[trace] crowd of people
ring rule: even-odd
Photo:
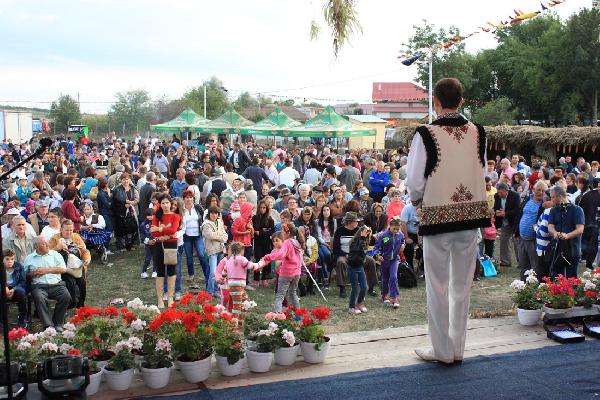
[[[155,280],[158,307],[168,306],[188,289],[201,289],[220,296],[239,314],[247,291],[262,286],[274,287],[274,310],[279,312],[286,301],[299,307],[299,294],[314,292],[313,278],[322,290],[336,287],[336,295],[347,297],[350,314],[367,313],[366,296],[377,297],[392,308],[398,308],[398,263],[405,262],[415,270],[420,256],[420,208],[412,204],[407,193],[408,148],[384,151],[357,149],[341,151],[319,144],[266,145],[247,140],[230,145],[226,140],[209,139],[204,145],[189,144],[175,136],[167,140],[154,137],[121,140],[114,134],[85,144],[59,136],[42,156],[17,169],[1,184],[3,256],[8,282],[7,297],[18,305],[18,326],[26,326],[26,299],[30,293],[43,326],[61,328],[67,309],[85,304],[88,268],[94,255],[104,264],[116,255],[139,249],[145,254],[139,278]],[[568,156],[555,165],[534,159],[530,167],[522,156],[488,160],[485,182],[491,227],[481,228],[479,256],[494,257],[497,240],[501,266],[515,264],[522,272],[534,268],[540,276],[560,273],[575,277],[581,253],[588,269],[595,263],[598,244],[598,208],[600,204],[598,162],[588,163],[580,157],[573,166]],[[5,141],[0,149],[3,172],[36,150],[37,142],[17,146]],[[49,300],[56,301],[52,317],[49,311]],[[352,286],[348,297],[347,284]]]

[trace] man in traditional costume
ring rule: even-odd
[[[425,361],[442,363],[446,365],[456,365],[462,362],[465,344],[471,285],[477,260],[477,229],[490,225],[490,215],[485,192],[485,161],[486,138],[484,128],[469,121],[457,112],[463,103],[463,86],[457,79],[448,78],[438,81],[434,90],[434,103],[437,119],[430,125],[418,127],[412,142],[408,160],[407,173],[408,189],[411,201],[421,216],[419,233],[423,238],[423,252],[427,293],[429,331],[432,348],[416,349],[416,354]]]

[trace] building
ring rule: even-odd
[[[373,128],[377,131],[376,136],[355,137],[350,139],[349,144],[349,148],[354,149],[358,148],[379,149],[385,149],[385,134],[387,121],[372,115],[346,115],[351,123],[356,124],[362,127]]]
[[[393,125],[405,125],[412,122],[420,121],[428,116],[428,95],[427,91],[415,84],[408,82],[374,82],[372,92],[372,100],[374,104],[372,114],[378,117],[389,121]]]

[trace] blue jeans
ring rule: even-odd
[[[318,243],[318,262],[321,267],[318,271],[318,276],[324,280],[328,279],[328,271],[331,271],[330,266],[332,266],[331,251],[328,246]]]
[[[209,277],[206,281],[206,289],[208,293],[212,295],[217,292],[218,288],[215,278],[216,269],[218,264],[223,257],[223,253],[219,252],[208,256],[209,264]]]
[[[176,276],[175,288],[175,292],[181,292],[182,290],[182,262],[184,249],[184,245],[178,247],[178,252],[176,268],[175,274]],[[167,281],[165,278],[164,285],[164,293],[167,293]]]
[[[144,247],[144,259],[142,267],[142,272],[146,272],[151,262],[153,264],[153,268],[152,269],[154,273],[156,270],[156,266],[155,268],[154,264],[152,261],[152,246],[150,245],[145,244]]]
[[[363,267],[354,268],[348,265],[347,270],[348,279],[350,282],[352,287],[349,300],[349,308],[355,308],[357,302],[361,305],[364,301],[365,295],[367,288],[367,284],[365,271]],[[358,293],[358,300],[357,297],[357,289],[360,284],[360,290]]]
[[[187,266],[188,276],[194,276],[194,264],[193,255],[194,247],[201,264],[204,276],[206,281],[208,281],[209,275],[209,267],[208,263],[204,244],[202,236],[190,236],[184,235],[184,246]]]

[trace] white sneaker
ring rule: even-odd
[[[174,295],[174,300],[178,301],[179,300],[180,300],[182,296],[181,292],[176,292]]]
[[[153,272],[151,276],[152,278],[156,278],[157,276],[157,272]]]
[[[168,295],[169,294],[165,293],[163,295],[163,301],[168,301]]]
[[[113,255],[115,254],[111,251],[107,249],[106,250],[105,254],[108,255]]]
[[[357,315],[355,314],[361,314],[361,310],[360,310],[357,308],[349,308],[348,312],[351,314]]]
[[[357,305],[357,307],[362,313],[366,313],[368,310],[364,304],[359,304],[361,305]]]
[[[150,276],[146,273],[148,272],[144,272],[140,274],[141,278],[142,279],[146,279]]]

